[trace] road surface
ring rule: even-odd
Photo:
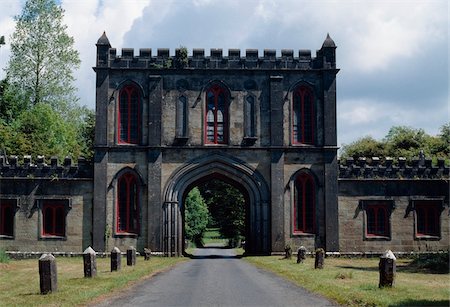
[[[119,297],[110,298],[96,306],[215,306],[336,306],[335,304],[319,296],[312,294],[301,288],[272,274],[259,269],[234,256],[234,250],[214,247],[196,249],[194,253],[195,257],[190,261],[178,265],[168,272],[162,273],[131,288]]]

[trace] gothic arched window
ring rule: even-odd
[[[315,123],[314,98],[312,91],[307,87],[303,86],[299,86],[293,91],[292,134],[292,140],[294,144],[314,144],[314,127]]]
[[[139,231],[139,189],[137,179],[137,177],[131,173],[125,173],[124,175],[120,176],[118,180],[117,197],[116,228],[118,233],[133,233],[137,234]]]
[[[228,102],[229,98],[225,89],[217,84],[213,84],[206,92],[205,124],[206,128],[205,135],[205,143],[212,144],[226,144],[228,135],[227,136],[228,129],[227,125],[228,119]]]
[[[307,233],[314,233],[315,229],[315,204],[316,200],[315,193],[315,185],[314,180],[311,175],[305,173],[301,173],[295,181],[294,211],[294,232]]]
[[[132,85],[127,85],[121,89],[119,96],[118,119],[118,143],[139,144],[140,132],[140,114],[141,110],[140,101],[140,96],[139,91],[137,87]]]

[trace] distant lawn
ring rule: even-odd
[[[76,258],[56,258],[58,275],[58,292],[40,296],[38,265],[38,259],[15,261],[11,260],[8,264],[0,264],[0,306],[64,306],[83,305],[101,296],[110,294],[132,284],[134,282],[164,270],[187,258],[172,258],[154,257],[147,261],[140,257],[137,260],[137,265],[133,267],[126,266],[126,258],[122,258],[122,271],[110,273],[110,258],[97,258],[97,278],[84,278],[82,257]]]
[[[263,269],[271,271],[313,292],[319,293],[328,298],[346,306],[450,306],[450,274],[435,274],[419,272],[410,266],[412,260],[404,259],[397,260],[397,273],[394,288],[378,289],[379,276],[378,269],[378,259],[325,258],[324,270],[314,270],[314,258],[307,258],[303,264],[297,264],[295,256],[290,260],[280,260],[281,256],[272,256],[270,257],[245,257],[247,261]]]
[[[205,245],[208,244],[222,244],[226,245],[227,244],[227,240],[222,238],[219,232],[219,228],[208,228],[205,232],[204,234],[203,241]]]

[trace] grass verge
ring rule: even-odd
[[[270,257],[245,257],[247,261],[263,269],[271,271],[313,292],[318,293],[340,304],[348,306],[449,306],[450,288],[450,275],[425,273],[414,269],[411,265],[411,260],[405,259],[397,259],[397,273],[394,287],[379,289],[378,259],[359,259],[329,258],[325,259],[324,270],[314,270],[314,258],[307,258],[303,264],[297,264],[294,257],[290,260],[281,260],[280,256],[272,256]]]
[[[84,305],[102,296],[109,296],[121,290],[137,281],[153,275],[166,269],[187,258],[172,258],[154,257],[145,262],[142,257],[137,260],[137,265],[132,267],[126,266],[126,259],[122,259],[122,270],[117,272],[110,272],[110,258],[97,258],[97,278],[84,278],[82,258],[76,258],[57,258],[58,291],[47,295],[40,295],[38,265],[38,259],[13,261],[0,267],[0,306],[65,306]]]

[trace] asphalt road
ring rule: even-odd
[[[126,293],[121,296],[108,299],[97,306],[231,306],[235,307],[240,306],[337,306],[330,302],[272,274],[259,269],[234,256],[234,250],[218,248],[204,248],[195,250],[195,259],[179,265],[167,272],[158,275],[129,289]]]

